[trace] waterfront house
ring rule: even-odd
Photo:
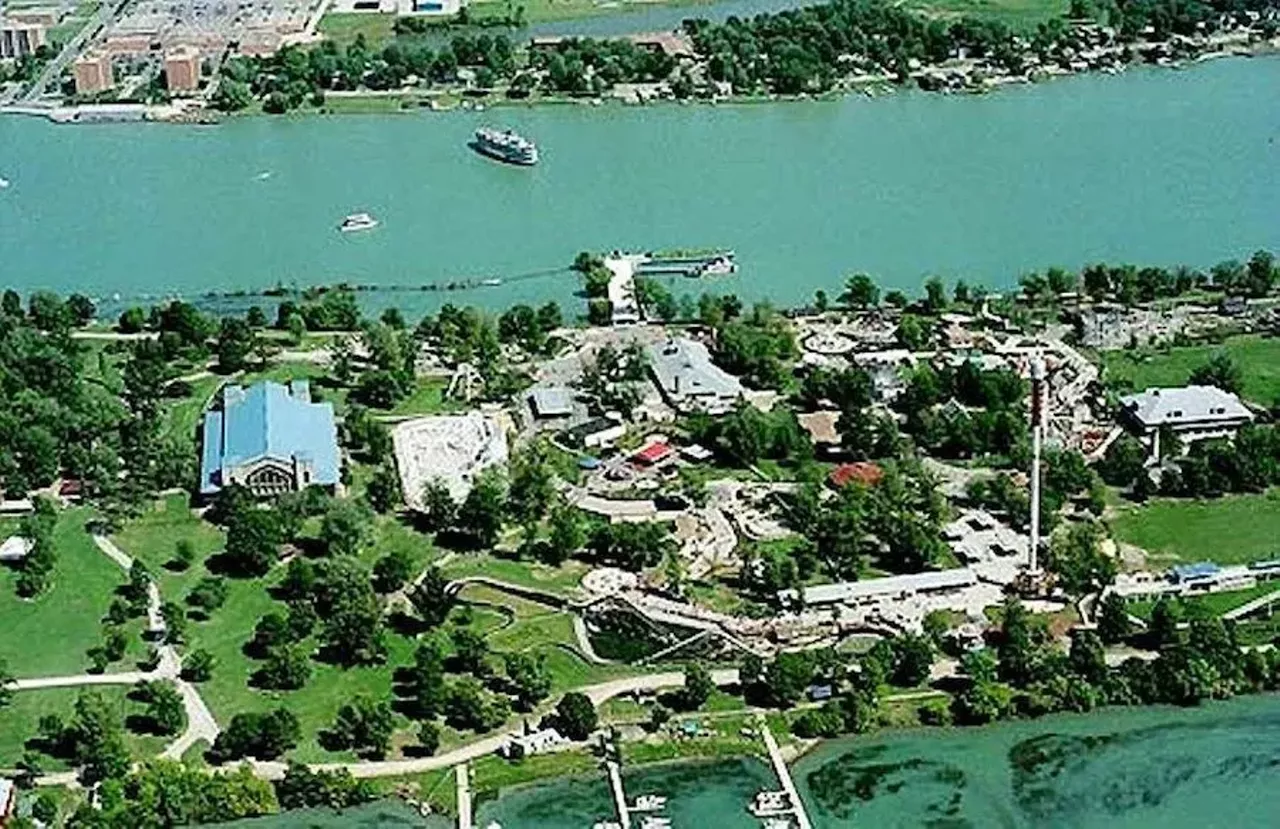
[[[232,384],[223,388],[220,407],[207,412],[204,419],[200,487],[200,494],[207,497],[232,484],[244,485],[257,497],[269,497],[315,485],[334,492],[340,485],[340,460],[334,411],[331,403],[316,403],[311,400],[309,382],[296,379],[287,386],[267,381],[246,388]]]
[[[1239,428],[1255,419],[1253,413],[1243,405],[1237,396],[1213,386],[1193,386],[1177,388],[1152,388],[1140,393],[1121,398],[1120,419],[1145,442],[1153,457],[1160,456],[1160,431],[1167,428],[1185,444],[1205,439],[1233,437]]]

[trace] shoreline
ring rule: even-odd
[[[898,81],[889,76],[859,77],[847,81],[844,86],[819,93],[779,94],[732,94],[724,96],[679,98],[633,94],[630,98],[615,94],[589,96],[543,95],[527,98],[510,98],[496,91],[481,95],[468,95],[466,90],[438,89],[363,90],[329,93],[323,106],[294,109],[282,115],[273,115],[258,108],[237,113],[223,113],[208,108],[127,103],[49,107],[14,105],[0,107],[0,115],[43,117],[60,124],[135,122],[188,126],[215,126],[246,119],[269,117],[293,120],[329,117],[478,113],[488,110],[566,106],[607,109],[659,106],[750,106],[837,101],[859,96],[875,99],[919,91],[927,94],[976,96],[989,94],[1007,87],[1025,87],[1064,78],[1125,74],[1132,69],[1153,68],[1186,71],[1202,64],[1230,58],[1264,58],[1280,56],[1280,36],[1252,41],[1252,30],[1242,37],[1238,32],[1190,42],[1194,49],[1205,49],[1184,57],[1147,59],[1146,55],[1172,50],[1176,45],[1174,40],[1120,44],[1110,48],[1103,56],[1130,55],[1130,60],[1075,69],[1055,65],[1019,75],[1006,74],[981,77],[977,86],[944,84],[932,89],[920,84],[927,79],[965,77],[966,64],[929,65],[914,71],[908,81]]]

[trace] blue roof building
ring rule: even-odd
[[[340,481],[340,465],[336,425],[332,403],[312,403],[307,380],[295,380],[287,386],[272,382],[262,382],[248,388],[230,384],[223,389],[221,410],[209,409],[204,418],[200,480],[200,494],[208,496],[231,484],[241,484],[260,497],[271,496],[316,485],[335,490]]]

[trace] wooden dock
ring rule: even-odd
[[[458,823],[458,829],[473,829],[473,820],[469,773],[466,762],[455,766],[456,792]]]
[[[762,715],[758,721],[761,734],[769,753],[770,759],[783,791],[790,802],[795,820],[799,829],[813,829],[812,824],[806,812],[804,805],[799,796],[788,768],[783,758],[779,747],[765,719]]]
[[[619,764],[614,759],[610,759],[606,762],[615,809],[620,826],[624,829],[631,829],[632,824],[631,819],[630,808],[627,801]]]

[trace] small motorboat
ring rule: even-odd
[[[379,221],[367,213],[357,213],[346,216],[338,228],[343,233],[354,232],[373,229],[378,226]]]
[[[0,189],[4,189],[9,187],[11,182],[3,177],[0,177]]]

